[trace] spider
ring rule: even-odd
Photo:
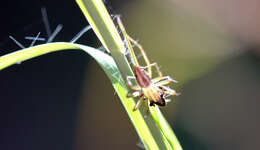
[[[171,96],[180,95],[176,91],[166,86],[172,82],[176,82],[174,83],[178,82],[174,80],[169,76],[163,76],[162,72],[161,72],[157,63],[150,63],[150,62],[142,46],[127,34],[123,25],[120,18],[118,17],[117,16],[117,21],[120,28],[122,32],[127,45],[126,45],[131,55],[131,59],[133,60],[133,67],[134,75],[136,76],[127,76],[126,79],[128,85],[130,89],[134,90],[134,92],[130,93],[127,94],[127,97],[139,97],[139,99],[136,104],[136,105],[133,110],[134,111],[135,111],[140,108],[142,102],[148,99],[148,102],[146,106],[147,108],[150,106],[155,106],[155,104],[159,106],[165,106],[167,102],[171,100],[165,98]],[[136,46],[140,51],[143,57],[146,64],[146,66],[140,66],[136,56],[133,49],[132,44]],[[152,67],[155,67],[157,71],[158,75],[159,76],[152,79]],[[136,80],[138,84],[134,85],[131,80]]]

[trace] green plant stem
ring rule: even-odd
[[[160,110],[159,110],[158,106],[156,106],[151,108],[150,107],[150,112],[157,125],[161,130],[162,133],[169,143],[174,150],[182,150],[182,148],[179,142],[170,125],[169,125],[167,121]]]

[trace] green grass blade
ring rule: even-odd
[[[139,134],[139,136],[143,138],[143,143],[147,149],[152,149],[159,150],[159,149],[150,132],[142,115],[139,111],[134,112],[132,111],[135,105],[134,100],[126,98],[127,88],[117,67],[112,57],[96,49],[86,46],[78,44],[69,43],[61,42],[52,43],[40,45],[28,48],[5,55],[0,57],[0,70],[5,68],[18,62],[26,61],[26,60],[52,52],[63,50],[69,50],[73,49],[78,50],[83,50],[94,58],[98,62],[105,72],[111,81],[115,90],[119,96],[123,105],[127,111],[131,120]],[[117,74],[115,79],[114,75]]]
[[[179,142],[172,129],[165,118],[162,113],[159,109],[158,106],[154,106],[156,107],[150,107],[150,110],[151,114],[157,125],[160,129],[163,135],[166,139],[169,144],[170,144],[173,149],[174,150],[182,150],[182,148]]]
[[[77,48],[73,45],[65,43],[59,42],[61,43],[56,43],[40,45],[28,48],[11,53],[0,57],[0,70],[1,70],[9,66],[35,57],[52,52],[68,49],[73,49]]]

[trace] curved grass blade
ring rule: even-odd
[[[63,50],[69,50],[73,49],[78,50],[82,50],[84,51],[95,59],[103,69],[111,81],[115,90],[120,98],[120,99],[128,114],[137,132],[141,138],[144,144],[147,149],[155,150],[159,150],[158,146],[154,140],[152,135],[142,115],[139,111],[132,112],[135,105],[135,103],[133,99],[126,98],[127,91],[127,87],[124,82],[120,73],[112,57],[96,49],[86,46],[78,44],[69,43],[61,42],[54,43],[50,43],[36,46],[28,48],[5,55],[0,57],[0,70],[1,70],[11,65],[34,58],[35,57],[43,55],[52,52]],[[112,75],[117,74],[116,78]]]

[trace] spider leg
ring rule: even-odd
[[[169,76],[165,76],[163,77],[159,77],[152,79],[152,82],[157,85],[167,85],[171,83],[172,82],[177,83],[177,81],[173,79]]]
[[[140,108],[141,105],[144,100],[144,96],[141,96],[139,100],[137,102],[133,110],[134,111],[135,111]]]
[[[171,102],[171,99],[165,99],[166,104],[167,103]]]
[[[148,67],[149,65],[149,67],[146,68],[148,68],[148,72],[150,77],[152,76],[152,68],[150,67],[150,61],[149,60],[146,53],[145,52],[142,46],[143,45],[141,45],[127,34],[126,34],[128,39],[131,41],[129,42],[131,42],[135,45],[136,45],[139,50],[140,50],[145,62]],[[134,57],[136,57],[135,55]]]
[[[157,64],[155,63],[151,64],[143,48],[139,43],[129,36],[125,30],[125,28],[119,16],[116,16],[118,24],[119,24],[120,28],[123,33],[123,35],[128,44],[129,45],[127,45],[132,57],[134,64],[139,67],[140,66],[137,60],[137,58],[132,47],[131,43],[132,43],[137,46],[138,49],[140,50],[145,62],[147,67],[146,68],[148,69],[148,73],[150,78],[152,77],[152,68],[150,67],[155,66],[157,68],[159,76],[162,77],[162,73],[161,73]]]
[[[131,59],[133,60],[134,65],[139,66],[139,64],[137,60],[137,58],[134,52],[133,47],[129,38],[129,36],[126,31],[124,26],[119,16],[115,16],[117,20],[117,24],[118,24],[123,36],[123,41],[125,41],[124,44],[125,44],[125,48],[129,51],[132,57]],[[127,53],[127,51],[124,52]]]
[[[176,91],[168,87],[162,85],[162,86],[159,87],[161,88],[165,91],[163,91],[165,94],[175,96],[176,94],[176,96],[180,95],[180,93],[176,93]]]
[[[139,86],[135,86],[131,81],[131,79],[135,79],[136,78],[132,76],[128,76],[126,77],[127,83],[130,89],[131,88],[133,90],[141,90],[141,87]]]
[[[143,96],[143,93],[140,91],[135,91],[132,93],[128,92],[126,96],[128,98],[133,97],[131,98],[139,97]]]
[[[144,117],[147,118],[148,117],[150,113],[149,112],[149,105],[150,101],[148,99],[146,102],[145,100],[145,105],[146,113]]]
[[[153,67],[153,66],[156,67],[158,75],[159,78],[162,78],[163,77],[162,72],[160,71],[160,69],[157,63],[156,62],[146,66],[140,66],[141,69],[147,69],[147,68],[149,69],[150,68]],[[152,78],[152,73],[147,72],[149,73],[150,78]],[[150,71],[148,70],[148,71]]]

